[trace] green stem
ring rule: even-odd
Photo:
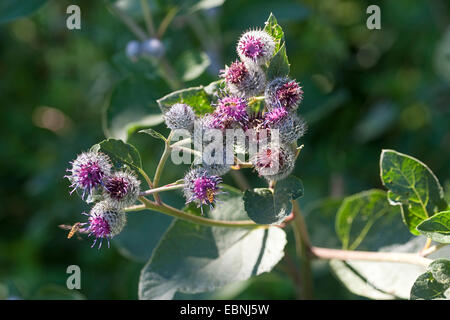
[[[301,263],[302,291],[301,290],[303,299],[313,299],[313,277],[311,265],[311,258],[309,254],[310,248],[310,243],[305,221],[301,213],[300,208],[296,200],[292,200],[293,211],[294,213],[293,228],[296,246],[297,255],[301,259]]]
[[[148,34],[152,37],[156,36],[155,35],[155,29],[151,12],[150,8],[146,0],[141,0],[141,7],[143,11],[144,18],[147,28]]]
[[[160,212],[176,218],[195,223],[207,226],[225,227],[240,228],[268,228],[268,225],[260,225],[256,224],[252,221],[248,220],[234,221],[226,221],[210,219],[203,217],[190,214],[165,204],[158,204],[142,196],[138,198],[144,205],[133,207],[141,210],[144,208]]]
[[[141,193],[141,196],[146,196],[151,194],[156,193],[173,190],[180,189],[185,187],[185,184],[171,184],[173,185],[168,185],[157,188],[150,189],[145,191]]]
[[[170,146],[170,142],[173,134],[172,130],[165,142],[165,146],[164,150],[157,167],[155,173],[153,181],[153,188],[157,188],[160,178],[164,168],[166,162],[170,154],[171,149]],[[154,195],[155,201],[159,204],[161,204],[161,200],[157,191],[152,195]]]
[[[114,5],[107,5],[108,8],[122,21],[139,40],[144,41],[148,38],[145,32],[136,24],[132,18],[128,16],[125,12],[116,6]]]
[[[417,254],[412,253],[390,252],[380,252],[358,251],[344,250],[334,249],[315,247],[311,247],[310,251],[315,258],[324,259],[351,260],[371,261],[384,262],[388,262],[405,263],[423,266],[423,267],[427,267],[433,260],[429,259]]]
[[[147,174],[144,170],[140,168],[139,171],[142,176],[143,176],[147,183],[149,188],[153,188],[153,185],[150,178],[149,178]]]

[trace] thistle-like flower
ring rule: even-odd
[[[216,120],[223,124],[224,128],[232,128],[238,125],[239,127],[243,126],[247,123],[248,119],[247,107],[248,107],[246,100],[238,97],[229,96],[219,99],[217,107],[213,113],[217,116]]]
[[[293,112],[289,113],[286,109],[282,107],[278,107],[264,114],[264,128],[270,128],[270,132],[273,132],[273,130],[278,130],[280,139],[282,143],[289,144],[296,142],[299,138],[305,134],[307,126],[305,121]]]
[[[189,105],[181,103],[175,103],[164,115],[165,121],[168,128],[172,130],[183,129],[187,130],[190,132],[192,132],[194,128],[195,115],[193,109]]]
[[[122,208],[127,207],[134,204],[137,199],[139,195],[140,189],[140,182],[132,171],[118,171],[109,176],[105,179],[104,186],[104,194],[105,198],[118,207]]]
[[[218,176],[208,174],[206,170],[202,168],[195,168],[190,171],[185,175],[184,180],[185,185],[184,190],[184,195],[186,199],[186,203],[194,202],[198,204],[196,205],[201,208],[202,216],[203,214],[203,205],[205,204],[209,205],[212,210],[212,204],[216,201],[216,197],[220,192],[221,187],[219,185],[223,180]]]
[[[259,151],[251,160],[255,168],[259,175],[269,180],[275,181],[280,180],[288,176],[292,171],[294,167],[295,163],[295,157],[294,153],[289,146],[277,146],[267,145]]]
[[[275,109],[273,108],[283,107],[290,111],[296,110],[303,98],[303,90],[295,80],[291,80],[287,78],[277,78],[270,82],[265,91],[265,99],[267,107],[270,110]]]
[[[108,248],[110,244],[109,240],[121,232],[126,224],[126,215],[124,210],[105,200],[94,205],[89,214],[85,213],[81,213],[88,216],[88,222],[80,224],[87,227],[85,227],[79,231],[89,233],[89,236],[94,235],[95,239],[91,247],[94,247],[98,239],[100,239],[99,250],[105,237],[108,242]]]
[[[275,43],[273,38],[266,32],[262,30],[253,30],[245,33],[241,36],[238,42],[237,47],[237,52],[239,56],[242,61],[254,63],[258,65],[262,65],[268,62],[272,57],[274,53],[275,49]]]
[[[82,198],[85,199],[86,191],[89,195],[95,189],[102,185],[106,177],[110,175],[112,166],[109,157],[103,153],[94,151],[90,151],[80,154],[72,163],[72,168],[66,170],[72,174],[64,176],[71,182],[70,188],[74,188],[70,191],[71,195],[75,190],[80,189],[82,190]]]
[[[225,80],[226,85],[229,91],[232,95],[244,98],[248,98],[260,94],[264,89],[266,85],[266,79],[265,74],[259,66],[253,63],[247,63],[239,61],[234,61],[229,67],[225,65],[225,69],[221,71],[221,75]]]

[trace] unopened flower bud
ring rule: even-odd
[[[189,105],[181,103],[175,103],[164,115],[164,117],[167,127],[173,130],[184,129],[192,132],[194,128],[195,115],[193,109]]]
[[[275,181],[280,180],[286,177],[291,173],[294,168],[295,161],[295,157],[294,153],[289,146],[279,145],[281,146],[273,146],[270,144],[260,150],[254,157],[251,161],[254,165],[256,170],[260,176],[262,176],[267,179]]]
[[[164,55],[165,51],[165,48],[163,44],[159,39],[155,38],[151,38],[141,43],[141,51],[143,55],[145,55],[156,58],[160,58]]]
[[[140,182],[132,171],[119,171],[114,173],[105,179],[104,186],[104,192],[105,198],[115,205],[122,208],[127,207],[133,205],[136,201],[139,195],[140,189]]]

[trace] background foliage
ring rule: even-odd
[[[0,123],[0,204],[0,298],[48,298],[137,299],[139,273],[149,256],[148,247],[152,247],[171,222],[169,217],[160,228],[155,228],[151,216],[130,216],[128,228],[139,237],[124,234],[109,250],[94,250],[87,241],[66,240],[66,231],[57,228],[58,224],[79,221],[79,213],[88,209],[76,196],[68,196],[68,181],[62,178],[69,160],[107,136],[126,138],[140,150],[144,169],[153,171],[164,146],[148,135],[135,133],[141,126],[160,122],[157,100],[173,90],[159,78],[154,62],[143,59],[133,64],[125,57],[124,47],[135,36],[109,12],[103,1],[50,1],[29,1],[22,15],[30,15],[13,21],[22,14],[9,11],[7,0],[0,7],[0,92],[2,99]],[[420,159],[435,173],[446,190],[450,190],[450,132],[447,127],[450,122],[450,57],[449,4],[442,1],[380,1],[382,30],[366,29],[366,9],[370,1],[268,1],[151,1],[155,21],[160,22],[172,7],[180,9],[164,37],[168,58],[186,87],[208,84],[217,79],[218,70],[236,58],[235,43],[241,33],[248,28],[262,25],[271,11],[283,27],[292,76],[302,83],[306,95],[299,111],[309,123],[309,131],[302,141],[305,145],[293,174],[302,178],[306,192],[299,202],[305,212],[313,244],[340,248],[334,222],[342,197],[365,190],[383,187],[379,174],[380,149],[393,149]],[[286,256],[273,271],[211,293],[193,296],[198,298],[291,299],[296,297],[295,284],[299,264],[290,240]],[[326,262],[314,262],[316,299],[359,299],[339,283]],[[80,265],[82,272],[82,290],[76,293],[65,290],[66,268],[72,264]],[[78,3],[82,12],[82,30],[69,31],[66,27],[66,7]],[[169,164],[162,183],[171,182],[179,178],[187,168]],[[138,1],[120,0],[134,18],[143,23]],[[184,203],[181,197],[168,193],[162,195],[165,201],[180,208]],[[245,169],[252,186],[265,187],[265,183]],[[130,127],[123,126],[130,116],[142,122]],[[138,251],[130,252],[118,243],[131,243]],[[339,237],[348,237],[350,247],[356,241],[342,229]],[[164,124],[154,128],[167,135]],[[109,113],[105,117],[103,111],[109,104]],[[226,176],[225,182],[233,185],[233,180]],[[143,113],[154,116],[143,119]],[[177,294],[177,298],[193,297]]]

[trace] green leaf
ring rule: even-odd
[[[278,25],[277,20],[273,14],[274,13],[270,13],[268,20],[265,23],[264,31],[265,31],[270,35],[272,36],[274,40],[276,45],[275,48],[275,53],[277,53],[281,46],[282,42],[284,42],[284,33],[280,25]]]
[[[439,259],[432,262],[428,267],[426,272],[418,277],[413,286],[411,290],[411,300],[423,299],[427,300],[444,299],[450,300],[450,261],[446,259]]]
[[[267,76],[269,80],[272,80],[279,77],[286,77],[289,75],[290,69],[290,65],[287,57],[285,45],[284,43],[275,55],[270,62],[269,67],[267,71]]]
[[[118,245],[119,251],[121,254],[130,259],[141,262],[146,262],[150,257],[153,251],[168,228],[173,220],[170,216],[155,212],[141,212],[135,213],[133,212],[127,213],[127,225],[122,232],[112,240]]]
[[[140,129],[158,125],[164,121],[163,116],[157,106],[156,100],[166,89],[161,85],[162,81],[148,79],[140,77],[135,77],[131,76],[117,84],[111,94],[109,101],[106,106],[103,117],[106,136],[127,141],[130,135]]]
[[[444,194],[441,186],[438,180],[431,170],[424,164],[418,160],[410,156],[391,150],[383,150],[380,159],[381,178],[383,183],[390,191],[388,198],[391,204],[401,206],[403,219],[412,234],[418,235],[419,233],[416,229],[417,225],[438,212],[446,209],[447,205],[444,199]]]
[[[275,227],[250,229],[240,228],[208,227],[190,223],[182,220],[176,220],[164,236],[147,264],[142,270],[139,285],[139,299],[171,299],[177,291],[184,293],[196,293],[215,290],[228,284],[247,279],[251,277],[271,270],[284,255],[283,251],[286,243],[286,236],[283,230]],[[221,195],[220,201],[210,214],[213,219],[228,220],[239,220],[246,219],[241,192],[228,191],[228,194]]]
[[[207,54],[204,52],[187,51],[181,55],[181,57],[177,61],[175,66],[181,76],[181,79],[185,82],[193,80],[199,77],[207,69],[210,64],[210,60]]]
[[[164,141],[167,141],[166,137],[165,137],[160,133],[153,129],[149,128],[148,129],[140,130],[139,133],[144,133],[149,135],[155,138],[160,139]]]
[[[278,182],[273,191],[267,188],[256,188],[252,190],[246,190],[243,197],[244,201],[245,209],[250,219],[259,224],[278,224],[284,220],[291,212],[292,208],[291,200],[295,199],[303,195],[303,185],[300,179],[293,176],[287,178]]]
[[[189,88],[176,91],[169,94],[160,99],[156,100],[163,113],[169,110],[172,105],[176,103],[184,103],[189,105],[193,108],[196,115],[201,116],[214,110],[213,104],[217,101],[216,93],[218,92],[220,85],[223,82],[219,80],[205,87],[203,86]]]
[[[401,213],[398,208],[390,206],[386,198],[386,192],[381,190],[373,189],[356,194],[345,198],[341,206],[338,211],[336,218],[336,231],[342,243],[344,249],[354,250],[359,246],[366,236],[372,236],[371,228],[376,224],[380,224],[379,229],[383,226],[389,229],[391,220]]]
[[[343,261],[331,260],[330,265],[341,282],[352,292],[359,295],[374,299],[409,299],[412,287],[418,277],[426,271],[425,267],[409,264],[385,262],[359,261],[355,260]],[[417,253],[423,248],[426,242],[426,237],[422,236],[417,237],[409,234],[410,240],[406,242],[397,242],[397,244],[379,247],[376,251],[393,252]],[[450,258],[450,247],[444,247],[430,255],[429,258],[433,259],[440,258]],[[379,239],[388,233],[385,228],[382,235],[378,234]],[[398,217],[398,225],[402,224],[400,217]],[[401,231],[393,231],[389,230],[389,233],[394,232],[401,233]],[[409,233],[404,227],[404,232]]]
[[[132,169],[138,172],[141,170],[142,166],[140,155],[136,148],[132,145],[116,139],[108,139],[103,141],[98,144],[93,146],[93,148],[108,155],[116,167],[122,167],[124,164],[129,166]]]
[[[341,248],[342,246],[341,242],[336,234],[335,227],[335,221],[336,213],[341,205],[343,200],[342,199],[326,198],[313,202],[312,202],[305,206],[303,210],[310,237],[311,243],[316,246],[331,248]]]
[[[37,10],[45,4],[47,0],[29,0],[25,1],[9,0],[2,0],[0,3],[0,23],[4,23],[20,18],[24,17],[31,14]]]
[[[421,233],[429,237],[433,240],[442,243],[450,243],[450,211],[444,211],[439,213],[424,221],[417,226],[417,230]]]

